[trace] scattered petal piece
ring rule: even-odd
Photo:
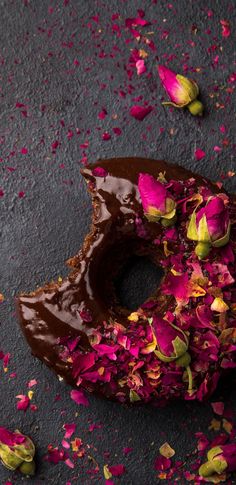
[[[224,412],[224,403],[222,402],[215,402],[211,403],[211,405],[215,414],[222,416]]]
[[[228,38],[231,34],[230,24],[229,21],[225,20],[220,20],[220,21],[222,28],[222,36],[226,38]]]
[[[157,471],[161,471],[168,470],[171,466],[171,460],[168,458],[163,457],[165,456],[158,456],[155,461],[154,465],[154,469]]]
[[[146,68],[145,63],[143,59],[141,59],[136,62],[136,64],[137,74],[140,75],[146,72],[147,69]]]
[[[89,402],[87,398],[82,390],[72,390],[70,394],[71,397],[77,404],[87,406],[89,405]]]
[[[206,154],[203,150],[199,149],[196,149],[194,155],[195,155],[195,159],[198,161],[199,161],[204,158]]]
[[[114,476],[122,476],[125,472],[125,466],[122,464],[118,464],[120,465],[109,466],[109,470],[113,477]]]
[[[102,167],[97,167],[92,170],[92,174],[97,177],[103,177],[105,178],[108,174],[107,170]]]
[[[130,115],[136,119],[140,121],[142,121],[153,109],[153,107],[149,106],[141,106],[135,105],[131,107],[130,111]]]
[[[159,449],[160,454],[166,458],[170,458],[175,455],[175,450],[170,446],[168,442],[165,442]]]
[[[16,398],[20,400],[18,401],[17,405],[17,409],[20,410],[26,411],[29,406],[30,402],[30,400],[28,396],[24,395],[17,395]]]

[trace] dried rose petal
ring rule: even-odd
[[[87,398],[82,390],[72,390],[70,394],[72,400],[74,400],[77,404],[87,406],[89,405],[89,402]]]
[[[141,106],[135,105],[130,108],[130,115],[136,119],[140,121],[142,121],[153,109],[153,107],[149,106]]]

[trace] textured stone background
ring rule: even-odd
[[[19,428],[34,438],[38,451],[38,473],[32,483],[54,485],[104,483],[103,464],[125,463],[127,471],[123,478],[113,480],[122,485],[150,485],[162,482],[152,467],[160,445],[167,440],[176,450],[176,460],[186,460],[189,469],[196,443],[194,432],[207,430],[214,413],[209,405],[179,403],[160,410],[147,407],[130,409],[91,397],[89,408],[79,407],[70,399],[70,388],[61,382],[44,366],[33,358],[18,328],[13,299],[20,291],[28,290],[67,273],[64,261],[78,250],[90,225],[91,205],[79,170],[83,163],[106,157],[132,155],[166,159],[192,169],[215,180],[219,180],[222,174],[226,175],[224,182],[230,191],[236,191],[236,178],[226,174],[235,169],[236,138],[235,123],[235,40],[236,5],[234,0],[175,0],[171,1],[155,0],[119,0],[0,0],[0,9],[0,291],[6,299],[0,306],[1,337],[0,350],[11,355],[7,373],[0,370],[0,421],[2,425]],[[156,71],[158,61],[194,78],[199,84],[206,109],[203,119],[197,119],[185,112],[162,107],[164,96]],[[54,466],[43,460],[49,443],[59,447],[63,434],[63,423],[77,422],[77,435],[83,440],[87,455],[71,470],[63,463]],[[38,406],[37,412],[28,409],[25,413],[16,410],[17,394],[27,394],[27,382],[31,379],[38,379],[32,402]],[[139,44],[125,24],[125,18],[137,17],[137,8],[142,8],[151,25],[138,29],[143,35]],[[135,67],[129,66],[130,53],[133,48],[144,49],[148,55],[146,59],[147,72],[138,78]],[[154,110],[141,122],[131,117],[129,111],[132,105],[147,102]],[[0,467],[0,485],[10,480],[13,485],[28,482]],[[227,39],[222,36],[221,19],[231,21],[231,34]],[[92,456],[100,466],[97,475],[87,473],[96,466],[87,456]],[[236,402],[236,391],[224,394],[226,402]],[[199,147],[205,154],[201,161],[197,161],[194,154]],[[134,450],[125,457],[122,450],[128,445]],[[101,424],[101,428],[89,431],[90,423]],[[108,113],[103,120],[97,116],[103,108]],[[104,131],[110,134],[110,140],[103,140]],[[155,48],[149,43],[146,39],[153,41]]]

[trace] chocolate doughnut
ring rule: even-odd
[[[29,294],[20,294],[17,303],[21,328],[34,355],[43,361],[70,384],[121,402],[164,402],[173,398],[204,400],[213,392],[222,373],[236,366],[236,346],[235,237],[235,207],[233,199],[215,184],[183,168],[160,161],[138,158],[120,158],[100,161],[81,170],[92,198],[93,214],[91,231],[86,237],[80,252],[67,262],[73,271],[61,282],[51,283]],[[133,312],[123,308],[117,298],[114,282],[125,263],[132,255],[147,256],[157,265],[163,269],[164,275],[160,284],[152,296]]]

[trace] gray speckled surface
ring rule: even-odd
[[[19,428],[33,437],[38,448],[38,472],[32,483],[53,485],[105,483],[102,468],[104,464],[125,463],[126,475],[114,481],[123,485],[150,485],[163,482],[158,479],[153,464],[160,445],[167,440],[176,450],[176,458],[186,461],[188,470],[196,444],[194,432],[206,430],[213,416],[211,406],[189,403],[172,404],[166,409],[140,408],[126,408],[91,396],[89,408],[79,407],[70,399],[70,388],[61,382],[44,366],[33,358],[18,328],[14,306],[14,296],[21,291],[29,290],[68,272],[63,262],[79,249],[90,223],[91,207],[84,183],[79,172],[82,162],[114,156],[133,155],[167,159],[217,180],[221,174],[235,169],[236,136],[235,131],[235,81],[232,75],[236,70],[235,57],[235,32],[236,6],[234,1],[224,0],[137,1],[64,0],[1,0],[0,5],[0,246],[1,265],[0,274],[0,291],[6,299],[0,306],[1,340],[0,349],[11,354],[8,372],[0,371],[0,409],[1,425]],[[180,72],[186,70],[199,84],[206,111],[202,119],[193,118],[190,114],[162,107],[164,96],[156,71],[157,60]],[[72,471],[63,463],[53,466],[43,460],[48,444],[59,445],[64,434],[62,427],[66,423],[77,422],[77,435],[83,440],[87,456],[79,461]],[[155,42],[156,50],[151,50],[142,37],[139,45],[125,25],[125,18],[137,16],[137,8],[142,8],[151,25],[140,30]],[[135,48],[145,48],[147,73],[138,77],[134,67],[132,79],[128,78],[127,69],[130,51]],[[38,379],[32,402],[38,406],[38,411],[16,411],[16,394],[27,394],[27,382],[31,379]],[[146,102],[153,106],[153,111],[141,122],[130,117],[130,106]],[[10,480],[13,485],[26,483],[26,479],[0,468],[0,485]],[[232,32],[228,38],[222,37],[220,19],[230,20]],[[90,454],[97,462],[100,470],[96,476],[87,473],[95,465],[87,459]],[[236,192],[236,178],[225,179],[225,187]],[[236,391],[224,394],[227,402],[236,403]],[[206,154],[201,161],[196,161],[194,153],[200,147]],[[89,432],[89,423],[102,423],[102,428]],[[125,457],[122,450],[128,445],[134,450]],[[108,115],[102,120],[97,116],[104,107]],[[110,132],[111,138],[107,142],[102,139],[103,132]],[[114,134],[113,127],[121,128],[121,135]],[[22,153],[22,148],[27,148],[28,153]],[[61,400],[54,401],[57,394]],[[16,371],[16,377],[9,377]]]

